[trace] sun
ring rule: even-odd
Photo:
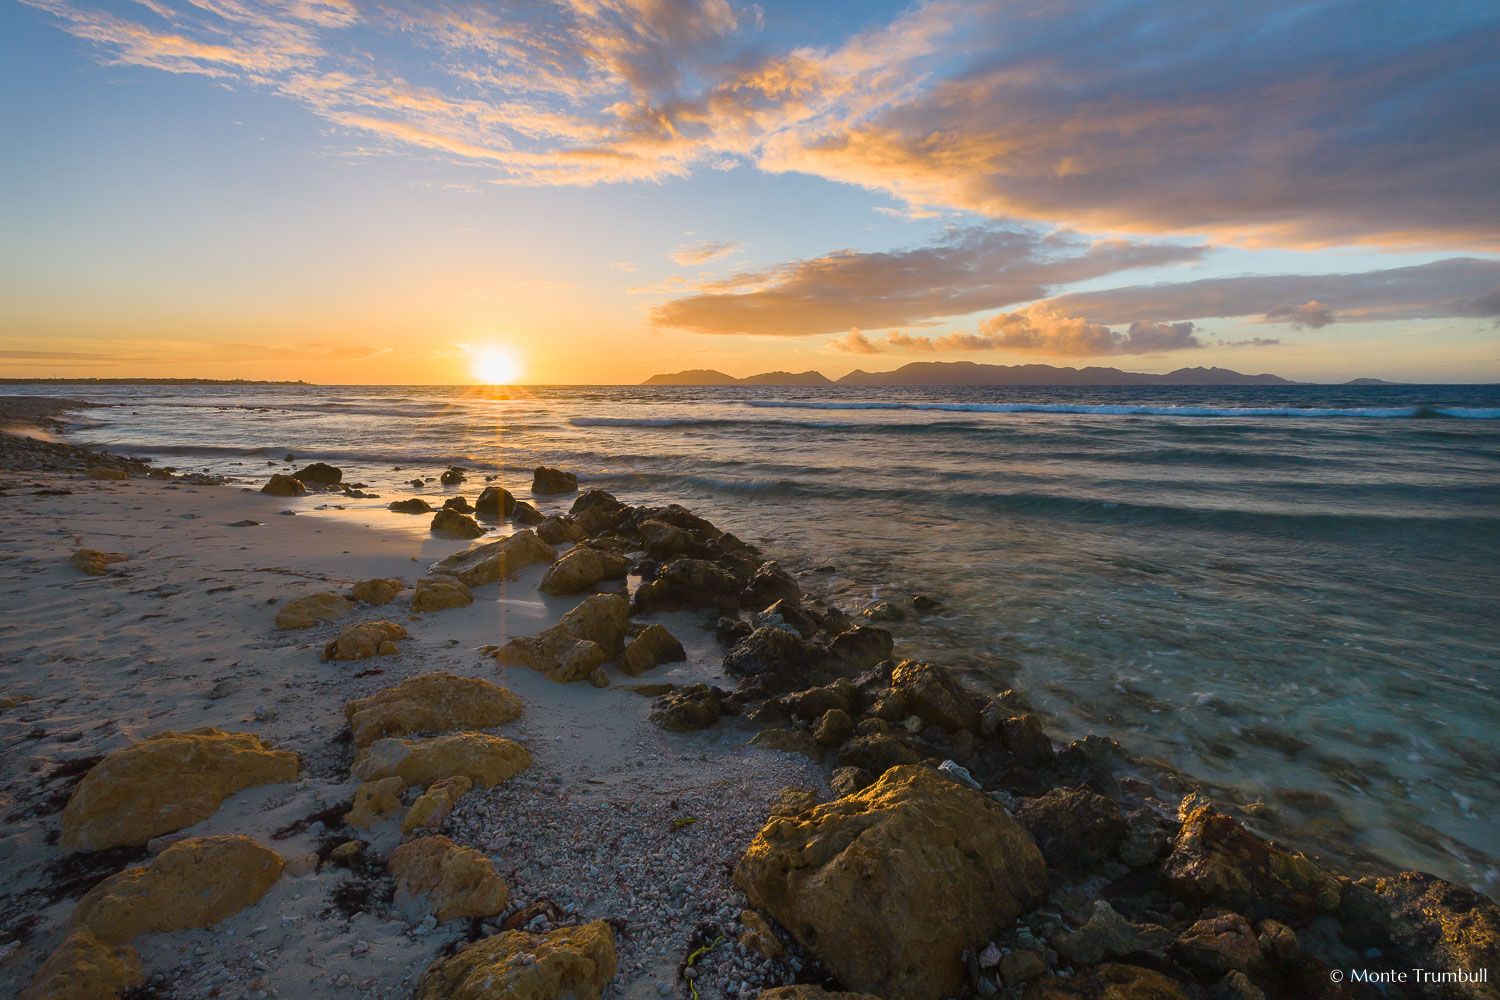
[[[511,385],[517,381],[521,373],[520,363],[514,352],[503,348],[490,348],[475,353],[470,367],[474,375],[480,382],[493,385]]]

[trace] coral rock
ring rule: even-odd
[[[505,724],[518,717],[522,709],[522,701],[509,690],[482,679],[460,677],[444,671],[415,676],[395,686],[346,704],[345,716],[349,720],[355,745],[364,747],[383,737],[401,736],[416,732],[485,729]]]
[[[506,931],[462,947],[451,956],[437,959],[423,974],[417,986],[416,1000],[597,1000],[617,969],[612,929],[603,920],[579,926],[562,928],[540,935],[517,930]]]
[[[504,910],[509,888],[495,872],[489,859],[477,850],[459,847],[443,836],[429,836],[399,846],[390,854],[389,867],[396,880],[398,890],[412,897],[425,897],[431,913],[440,922],[455,919],[493,916]]]
[[[468,606],[473,603],[473,597],[468,587],[458,580],[440,576],[421,578],[417,584],[412,600],[412,609],[417,612],[433,612],[451,608]]]
[[[422,740],[382,739],[358,752],[352,771],[353,776],[365,782],[398,775],[409,784],[430,785],[444,778],[460,775],[468,777],[483,787],[489,787],[508,779],[531,765],[531,756],[522,746],[508,739],[469,732],[463,732]]]
[[[398,578],[374,578],[356,583],[352,589],[352,595],[355,600],[372,605],[380,606],[390,603],[404,588],[404,583]]]
[[[323,662],[357,660],[379,655],[392,655],[399,652],[395,640],[407,638],[408,633],[404,627],[395,623],[383,621],[374,621],[348,626],[332,641],[325,645],[321,658]]]
[[[274,623],[278,629],[293,630],[307,628],[341,617],[353,609],[354,603],[341,595],[329,592],[321,592],[295,599],[282,606],[276,615]]]

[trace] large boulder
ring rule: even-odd
[[[122,944],[142,934],[210,926],[257,902],[279,877],[285,864],[278,854],[241,835],[183,839],[169,846],[145,866],[128,868],[100,882],[79,901],[70,918],[73,926],[86,930],[105,943]]]
[[[1010,926],[1019,914],[1039,902],[1048,890],[1045,863],[1027,834],[999,804],[924,767],[915,765],[892,768],[870,787],[797,816],[773,818],[754,839],[733,875],[753,905],[776,919],[850,989],[876,991],[889,1000],[937,1000],[959,994],[965,975],[964,951],[976,951],[998,929]]]
[[[835,760],[836,768],[860,768],[878,776],[899,765],[915,763],[919,758],[917,754],[891,735],[875,732],[853,736],[841,747]]]
[[[351,590],[352,597],[357,601],[371,605],[382,606],[390,603],[406,587],[400,578],[373,578],[356,583]]]
[[[1426,995],[1442,1000],[1497,1000],[1500,996],[1500,908],[1484,895],[1425,873],[1405,872],[1393,876],[1364,878],[1346,889],[1341,916],[1346,932],[1351,932],[1360,948],[1379,947],[1389,968],[1486,973],[1486,983],[1425,983]]]
[[[412,610],[418,612],[433,612],[451,608],[470,606],[473,602],[473,596],[467,585],[459,580],[444,576],[432,576],[419,579],[412,598]]]
[[[483,585],[504,577],[513,577],[523,569],[535,563],[550,562],[556,558],[556,551],[529,529],[522,529],[506,537],[449,556],[429,566],[430,574],[452,576],[470,587]]]
[[[114,1000],[144,981],[141,963],[135,949],[122,945],[112,945],[101,941],[85,930],[70,935],[43,963],[28,986],[20,992],[17,1000]]]
[[[388,863],[399,891],[413,898],[423,897],[431,914],[440,922],[461,918],[490,917],[503,911],[508,897],[508,886],[495,872],[490,860],[477,850],[457,846],[445,836],[435,835],[412,840],[392,850]]]
[[[479,515],[493,518],[508,517],[514,510],[516,503],[514,496],[505,488],[491,485],[484,488],[474,503],[474,512]]]
[[[543,466],[537,466],[533,473],[532,493],[537,496],[570,493],[578,491],[578,481],[576,475],[560,470]]]
[[[738,608],[742,589],[740,581],[718,564],[703,559],[679,558],[663,565],[658,574],[658,581],[672,600],[693,605],[731,610]]]
[[[686,660],[686,653],[681,643],[662,624],[652,624],[641,631],[625,649],[619,660],[619,669],[628,676],[637,676],[664,663]]]
[[[664,562],[686,555],[696,550],[699,543],[691,533],[676,526],[659,520],[649,519],[639,523],[637,530],[646,554],[649,558]]]
[[[1014,811],[1015,817],[1029,832],[1051,867],[1067,870],[1081,870],[1090,868],[1113,857],[1127,833],[1127,824],[1119,807],[1109,799],[1083,788],[1057,788],[1040,797],[1023,800]]]
[[[622,593],[592,595],[564,614],[553,628],[559,628],[574,638],[591,641],[600,646],[607,658],[615,658],[623,648],[629,608],[628,598]]]
[[[428,786],[445,778],[461,775],[484,787],[490,787],[510,778],[530,765],[532,756],[520,745],[508,739],[470,732],[460,732],[423,740],[381,739],[358,752],[351,772],[356,779],[368,782],[396,775],[408,784]]]
[[[549,515],[535,529],[538,536],[545,542],[555,545],[569,544],[583,541],[587,536],[585,529],[570,518],[562,515]]]
[[[305,484],[310,483],[329,486],[340,484],[343,474],[341,469],[321,462],[315,462],[291,474],[293,478]]]
[[[609,658],[604,650],[594,641],[576,638],[556,624],[536,637],[515,637],[494,652],[496,661],[505,666],[523,666],[537,671],[556,683],[569,683],[587,678]]]
[[[109,754],[82,778],[62,812],[61,845],[64,851],[94,851],[116,846],[144,844],[153,838],[201,821],[212,815],[226,797],[251,786],[296,780],[300,760],[295,753],[272,750],[249,733],[230,734],[211,727],[183,732],[165,731]]]
[[[698,682],[667,693],[658,698],[650,711],[650,720],[661,728],[677,732],[686,732],[705,728],[716,722],[722,714],[722,706],[716,691],[704,684]]]
[[[340,617],[352,610],[355,604],[341,595],[329,592],[321,592],[295,599],[280,608],[274,620],[275,627],[285,630],[293,630],[311,627]]]
[[[1232,818],[1221,813],[1196,796],[1188,796],[1181,807],[1183,825],[1162,868],[1162,876],[1172,894],[1195,906],[1214,906],[1234,910],[1256,920],[1265,918],[1308,917],[1338,910],[1342,891],[1337,880],[1304,856],[1284,851],[1250,832]]]
[[[268,482],[261,487],[261,492],[265,494],[284,497],[305,495],[308,491],[305,485],[296,478],[282,474],[273,474]]]
[[[963,689],[946,669],[932,664],[907,660],[898,665],[892,673],[892,686],[906,693],[908,710],[919,717],[926,723],[950,732],[962,730],[975,731],[978,727],[980,705],[978,699]]]
[[[358,660],[378,655],[392,655],[400,652],[395,641],[408,637],[407,630],[401,625],[385,621],[374,621],[348,626],[333,640],[325,645],[321,655],[322,662]]]
[[[759,628],[735,645],[724,658],[723,665],[727,673],[753,682],[753,694],[762,697],[831,683],[840,671],[840,665],[822,646],[806,641],[794,633],[778,628]]]
[[[620,555],[586,545],[578,545],[571,549],[549,567],[538,586],[543,593],[555,595],[569,595],[592,588],[603,580],[610,578],[623,578],[629,570],[629,560]]]
[[[504,688],[482,679],[461,677],[445,672],[434,672],[417,676],[368,697],[348,702],[345,707],[355,746],[365,747],[379,739],[421,732],[485,729],[509,723],[521,714],[522,702],[516,695]]]
[[[612,929],[602,920],[578,926],[561,928],[542,935],[517,930],[505,931],[461,947],[453,955],[436,959],[417,983],[416,1000],[596,1000],[617,971]]]
[[[773,560],[762,564],[742,591],[741,601],[746,608],[757,610],[766,608],[779,601],[795,606],[800,604],[802,594],[798,583]]]
[[[479,526],[474,517],[445,506],[436,512],[430,525],[430,530],[434,533],[453,538],[468,539],[480,537],[485,533],[485,529]]]

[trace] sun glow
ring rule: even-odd
[[[480,382],[493,385],[507,385],[514,384],[522,374],[519,358],[512,350],[501,348],[489,348],[475,354],[471,364],[471,371]]]

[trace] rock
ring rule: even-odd
[[[782,728],[769,728],[758,733],[750,740],[749,745],[782,752],[800,754],[815,762],[821,760],[822,750],[811,732],[804,730],[793,730]]]
[[[86,469],[85,476],[90,479],[97,480],[125,480],[129,478],[126,470],[104,465],[95,465]]]
[[[434,835],[411,841],[395,848],[390,855],[389,868],[395,878],[398,890],[413,898],[425,897],[430,913],[440,922],[461,918],[483,918],[503,912],[508,896],[508,886],[495,872],[489,859],[476,850],[460,847],[444,836]]]
[[[945,669],[926,663],[908,660],[899,664],[892,673],[892,687],[905,693],[908,710],[917,715],[926,723],[950,732],[962,730],[977,731],[980,709],[976,702]]]
[[[781,816],[796,816],[813,808],[817,804],[816,793],[811,789],[796,787],[788,787],[780,790],[770,808],[768,815],[772,817]]]
[[[1214,988],[1211,993],[1212,1000],[1267,1000],[1266,994],[1256,986],[1243,972],[1231,971],[1225,975]]]
[[[1094,905],[1094,912],[1083,926],[1075,932],[1054,935],[1052,940],[1059,954],[1077,966],[1094,965],[1106,958],[1123,956],[1166,946],[1172,939],[1171,932],[1157,925],[1149,924],[1132,924],[1114,910],[1106,900],[1097,900]]]
[[[305,495],[308,491],[304,484],[293,477],[278,473],[272,475],[269,480],[261,489],[261,493],[277,496],[296,496]]]
[[[840,633],[829,642],[828,651],[854,672],[867,670],[892,656],[893,639],[890,633],[884,630],[868,626],[859,626]]]
[[[506,537],[449,556],[429,566],[430,574],[453,576],[469,587],[480,586],[504,577],[512,577],[528,566],[538,563],[552,562],[556,557],[556,551],[529,529],[522,529]]]
[[[782,600],[778,600],[752,617],[753,628],[768,627],[789,627],[804,639],[810,639],[814,637],[819,627],[818,623],[805,611],[795,605]]]
[[[543,466],[537,466],[533,472],[532,494],[537,495],[553,495],[578,491],[578,480],[574,474]]]
[[[405,587],[403,582],[398,578],[377,578],[357,582],[352,589],[352,595],[355,600],[371,605],[382,606],[391,602]]]
[[[497,518],[510,516],[516,506],[516,500],[510,492],[502,487],[496,486],[487,486],[481,491],[474,504],[474,512],[479,515]]]
[[[342,480],[343,473],[341,469],[321,462],[315,462],[291,474],[293,478],[302,483],[313,483],[321,485],[338,485]]]
[[[809,984],[794,984],[761,991],[756,1000],[883,1000],[876,995],[867,993],[833,991],[827,990],[820,986]]]
[[[1160,973],[1135,966],[1116,964],[1103,964],[1075,975],[1065,976],[1055,974],[1031,981],[1023,995],[1023,1000],[1190,1000],[1189,994],[1170,979]]]
[[[468,606],[473,604],[472,594],[467,585],[459,580],[443,576],[434,576],[418,579],[412,600],[412,610],[418,612],[433,612],[451,608]]]
[[[890,602],[883,601],[869,605],[862,609],[860,614],[871,621],[878,622],[889,622],[902,621],[907,617],[904,609]]]
[[[483,787],[490,787],[510,778],[530,765],[532,757],[522,746],[508,739],[471,732],[460,732],[423,740],[381,739],[358,752],[351,774],[361,781],[371,781],[394,775],[402,778],[406,783],[427,786],[448,777],[464,775]]]
[[[612,928],[602,920],[583,925],[561,928],[542,935],[517,930],[505,931],[461,947],[451,956],[439,958],[430,965],[417,984],[416,1000],[597,1000],[617,969]]]
[[[287,860],[283,870],[283,874],[296,878],[309,874],[317,870],[321,860],[316,852],[308,852]]]
[[[295,599],[282,606],[276,614],[274,624],[278,629],[293,630],[307,628],[341,617],[354,608],[354,603],[341,595],[330,592],[320,592]]]
[[[482,679],[461,677],[447,672],[434,672],[417,676],[365,698],[347,702],[344,715],[350,723],[354,745],[364,748],[379,739],[421,732],[487,729],[509,723],[522,713],[522,701],[509,690]]]
[[[843,709],[831,708],[821,717],[814,733],[816,741],[823,747],[835,747],[845,742],[854,732],[855,724],[852,718]]]
[[[999,971],[1004,985],[1013,987],[1020,985],[1042,975],[1046,970],[1045,960],[1036,952],[1022,949],[1003,956],[999,963]]]
[[[848,740],[840,750],[835,761],[836,767],[856,767],[865,769],[877,776],[883,775],[886,771],[899,765],[916,763],[918,755],[892,736],[881,734],[865,735],[857,735]]]
[[[121,945],[142,934],[210,926],[257,902],[280,876],[284,863],[279,855],[242,835],[181,839],[155,857],[149,865],[126,869],[100,882],[79,901],[70,918],[73,926],[91,932],[99,941]]]
[[[439,480],[442,485],[449,486],[457,485],[465,480],[466,474],[464,470],[456,467],[451,467],[440,474]]]
[[[399,652],[394,641],[408,637],[406,629],[399,624],[383,621],[374,621],[348,626],[335,639],[324,646],[321,658],[323,662],[356,660],[379,655],[393,655]]]
[[[510,515],[511,520],[515,523],[531,526],[538,526],[545,520],[545,516],[532,505],[524,501],[517,501],[514,506]]]
[[[1126,834],[1127,826],[1118,805],[1101,796],[1082,788],[1064,789],[1052,789],[1044,796],[1023,800],[1014,812],[1015,817],[1029,832],[1051,867],[1066,870],[1082,870],[1091,868],[1114,856]]]
[[[759,696],[801,690],[833,681],[838,672],[838,664],[823,647],[807,641],[792,633],[776,628],[759,628],[734,646],[724,658],[723,664],[725,672],[754,682],[745,686]]]
[[[459,798],[473,788],[473,780],[463,776],[456,776],[433,783],[415,802],[402,821],[401,830],[402,834],[409,834],[419,829],[432,830],[439,829],[451,813]]]
[[[586,679],[592,687],[599,688],[603,688],[609,686],[610,681],[607,672],[601,667],[597,667],[589,673]]]
[[[444,501],[443,508],[455,511],[461,514],[473,514],[475,509],[464,496],[455,496]]]
[[[676,732],[684,732],[706,728],[718,720],[722,711],[720,700],[714,690],[703,684],[699,683],[685,686],[661,696],[652,707],[649,720],[661,728]]]
[[[1183,825],[1162,868],[1162,876],[1172,894],[1194,906],[1216,906],[1240,912],[1253,919],[1314,916],[1339,909],[1340,883],[1302,855],[1286,852],[1245,830],[1239,823],[1191,795],[1184,802]]]
[[[224,798],[251,786],[296,780],[300,765],[297,754],[270,749],[249,733],[230,734],[209,727],[185,732],[165,731],[106,755],[78,784],[62,813],[61,845],[64,851],[95,851],[117,846],[145,844],[154,837],[197,823],[213,815]]]
[[[507,666],[524,666],[536,670],[554,682],[569,683],[586,678],[607,659],[606,653],[597,643],[573,637],[559,626],[552,626],[537,637],[516,637],[497,650],[494,655],[498,662]]]
[[[937,770],[951,779],[966,787],[982,792],[983,788],[967,769],[950,759],[946,759],[939,764]]]
[[[865,768],[849,766],[834,767],[829,777],[829,786],[836,798],[857,793],[875,782],[877,776]]]
[[[791,715],[809,720],[819,719],[830,710],[838,710],[852,715],[855,711],[856,688],[849,679],[841,677],[826,685],[784,695],[774,700]]]
[[[230,527],[241,527],[260,526],[261,522],[256,521],[252,519],[243,519],[232,523],[231,522]]]
[[[400,812],[405,783],[401,777],[393,776],[361,784],[355,792],[351,809],[345,814],[344,821],[349,826],[363,830],[371,829],[378,821]]]
[[[682,644],[661,624],[652,624],[640,632],[625,649],[618,663],[620,671],[630,676],[637,676],[663,663],[683,661],[687,658]]]
[[[741,924],[746,927],[746,932],[739,937],[738,942],[747,950],[764,958],[775,959],[784,955],[785,950],[768,921],[755,910],[741,910],[739,919]]]
[[[584,529],[568,518],[560,515],[552,515],[545,518],[535,529],[538,536],[545,542],[555,545],[574,543],[582,541],[588,536]]]
[[[878,991],[889,1000],[934,1000],[957,995],[965,978],[964,951],[995,928],[1008,925],[1046,895],[1047,877],[1042,857],[1022,828],[999,805],[918,765],[894,768],[866,790],[822,805],[795,818],[775,817],[758,833],[733,875],[753,906],[773,917],[850,989]]]
[[[127,946],[106,944],[86,931],[72,933],[47,959],[16,1000],[112,1000],[144,982],[140,960],[135,950]]]
[[[1294,964],[1303,957],[1303,951],[1295,932],[1288,926],[1275,920],[1269,919],[1260,922],[1257,926],[1257,939],[1263,954],[1271,965],[1278,968]]]
[[[1027,714],[1005,718],[999,722],[998,734],[1002,742],[1020,764],[1032,767],[1044,767],[1055,759],[1055,753],[1050,740],[1035,715]]]
[[[1393,876],[1361,879],[1347,889],[1341,918],[1347,934],[1352,930],[1360,945],[1380,947],[1386,968],[1487,972],[1487,983],[1427,983],[1428,995],[1443,1000],[1493,1000],[1500,995],[1500,909],[1486,896],[1426,873],[1404,872]]]
[[[918,594],[911,597],[912,606],[919,612],[925,613],[939,611],[945,607],[943,603],[929,596]]]
[[[605,578],[623,578],[629,570],[629,561],[623,557],[588,546],[579,545],[569,550],[548,568],[538,587],[544,593],[555,595],[573,594],[593,587]]]
[[[415,497],[391,502],[387,505],[387,509],[395,512],[411,514],[423,514],[432,512],[433,508],[425,499]]]
[[[128,560],[130,556],[120,553],[108,553],[91,549],[81,549],[76,551],[70,556],[69,561],[73,567],[88,575],[97,576],[104,575],[109,572],[109,566],[115,563]]]
[[[1215,981],[1232,970],[1255,976],[1263,975],[1266,970],[1266,963],[1259,944],[1257,934],[1248,922],[1238,914],[1228,913],[1199,920],[1180,935],[1171,947],[1172,956],[1206,981]]]
[[[1131,868],[1143,868],[1155,863],[1167,850],[1173,839],[1173,834],[1157,816],[1148,810],[1142,809],[1134,811],[1127,818],[1127,831],[1117,850],[1120,861]]]
[[[594,642],[603,650],[607,659],[612,659],[622,651],[629,608],[628,600],[622,593],[593,595],[564,614],[552,628],[558,628],[574,638]]]
[[[691,533],[676,526],[659,520],[649,519],[640,523],[637,527],[637,531],[642,541],[646,555],[650,558],[664,562],[690,554],[698,548],[699,542]]]
[[[445,507],[436,512],[430,526],[432,532],[454,538],[469,539],[481,537],[486,531],[480,527],[474,517]]]
[[[734,610],[738,608],[742,587],[733,575],[717,564],[703,559],[678,558],[664,564],[658,574],[658,581],[672,600],[696,606]]]
[[[762,564],[742,591],[740,601],[746,608],[763,609],[777,602],[782,602],[794,606],[799,605],[802,597],[800,585],[773,560]]]

